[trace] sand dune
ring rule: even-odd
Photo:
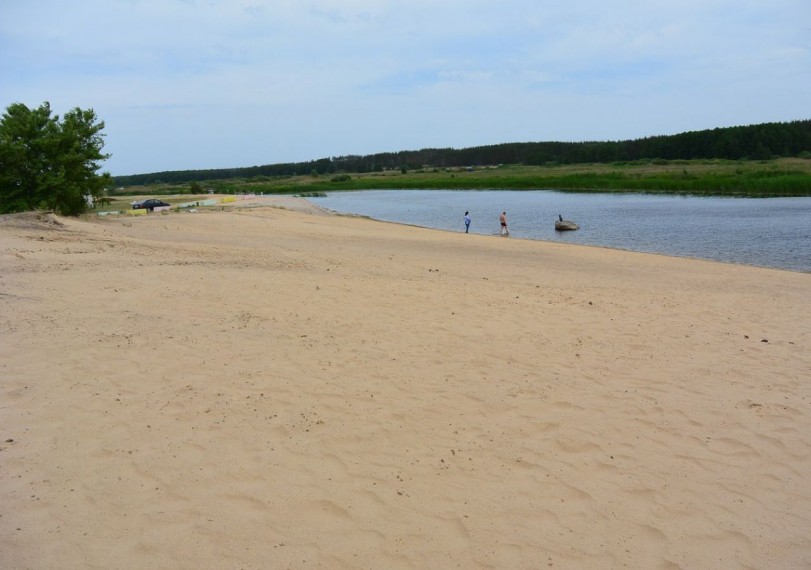
[[[9,217],[0,221],[0,370],[3,391],[0,418],[0,567],[15,568],[808,568],[811,556],[811,275],[568,245],[434,231],[339,216],[318,216],[297,211],[295,200],[282,206],[98,220]]]

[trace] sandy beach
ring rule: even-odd
[[[208,211],[81,219],[28,215],[0,219],[0,568],[9,569],[295,568],[442,569],[502,568],[787,569],[811,568],[811,274],[798,273],[579,246],[430,230],[321,213],[300,199],[288,198]]]

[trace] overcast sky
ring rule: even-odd
[[[0,0],[0,110],[17,101],[33,108],[48,100],[57,115],[75,107],[93,108],[106,125],[106,151],[113,155],[104,165],[114,175],[173,170],[236,167],[431,147],[465,147],[506,142],[617,140],[728,126],[811,118],[811,0]]]

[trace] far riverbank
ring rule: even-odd
[[[110,194],[164,194],[193,193],[210,190],[215,193],[313,193],[343,190],[392,189],[502,189],[525,190],[554,189],[602,193],[635,191],[645,193],[764,197],[811,196],[811,159],[795,158],[782,158],[769,160],[662,160],[656,159],[622,162],[582,164],[551,164],[535,166],[505,164],[485,166],[408,168],[362,172],[343,171],[339,164],[333,172],[320,174],[310,170],[282,176],[258,175],[220,179],[204,177],[205,173],[193,178],[183,173],[162,173],[161,181],[139,186],[132,185],[120,188]]]

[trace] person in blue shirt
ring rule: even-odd
[[[469,233],[469,229],[471,221],[471,218],[468,211],[466,211],[464,216],[465,232],[465,233]]]

